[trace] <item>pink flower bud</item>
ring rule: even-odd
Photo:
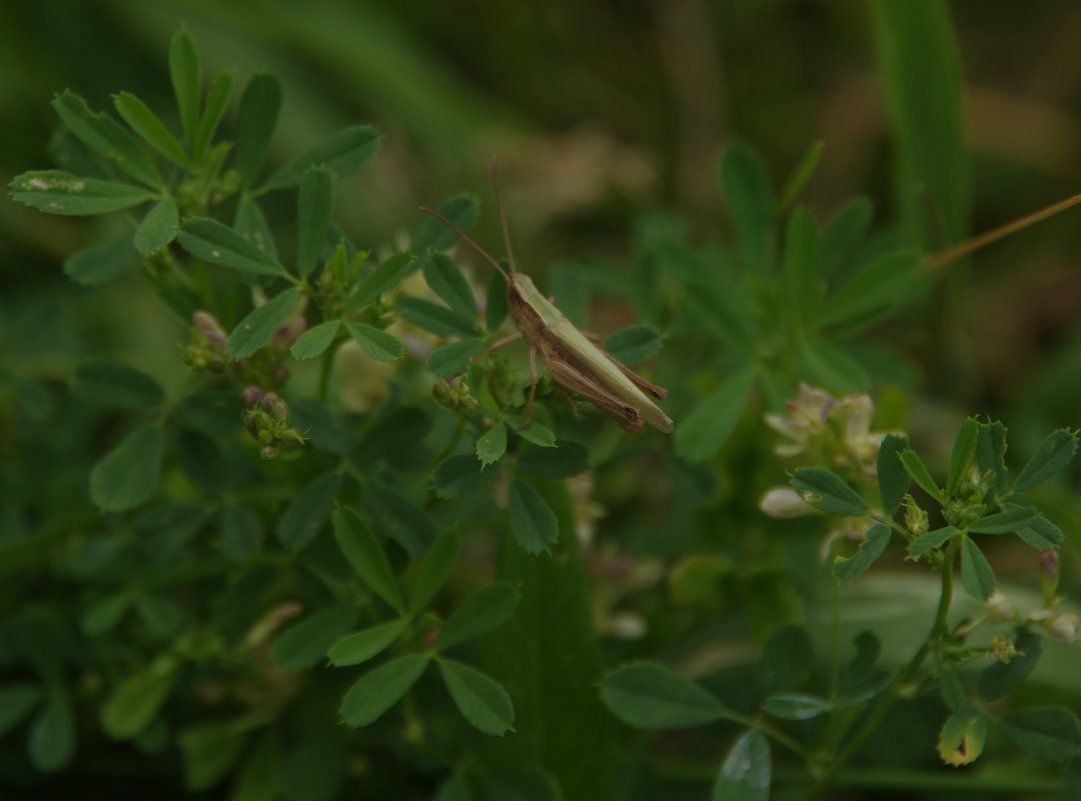
[[[250,385],[244,389],[241,395],[242,405],[246,408],[251,408],[259,404],[264,399],[264,393],[260,387],[254,385]]]
[[[228,337],[218,321],[212,314],[206,311],[200,310],[193,313],[192,320],[194,327],[205,336],[207,340],[214,344],[224,348],[227,343]]]
[[[288,417],[288,406],[280,397],[277,393],[269,392],[264,395],[260,403],[261,407],[268,413],[276,419],[285,421]]]
[[[1040,568],[1045,578],[1052,581],[1057,578],[1058,572],[1058,551],[1053,549],[1044,549],[1040,555]]]

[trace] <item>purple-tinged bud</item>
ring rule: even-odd
[[[215,316],[206,311],[200,310],[193,313],[192,319],[194,327],[205,336],[207,340],[214,344],[224,348],[227,344],[228,338],[224,330]]]
[[[254,385],[250,385],[245,388],[241,394],[241,400],[244,408],[251,408],[261,403],[265,394],[260,387]]]
[[[293,344],[298,337],[308,329],[308,324],[306,318],[302,316],[298,316],[289,319],[277,329],[274,335],[274,343],[287,347]]]
[[[288,407],[284,400],[275,392],[270,392],[265,394],[260,403],[263,409],[274,418],[280,420],[286,420],[288,417]]]
[[[1058,559],[1059,561],[1058,551],[1053,549],[1044,549],[1040,555],[1040,568],[1043,575],[1047,580],[1052,581],[1056,579],[1058,575]]]
[[[244,413],[243,418],[243,422],[246,429],[252,437],[258,438],[259,434],[257,419],[257,415],[252,410]]]

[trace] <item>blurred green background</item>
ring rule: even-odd
[[[504,163],[509,211],[519,256],[535,275],[560,259],[627,260],[635,216],[655,208],[686,214],[693,239],[713,236],[726,225],[716,166],[721,141],[738,135],[760,150],[779,185],[811,141],[823,141],[825,152],[804,196],[821,221],[855,192],[875,198],[877,226],[896,218],[891,199],[895,144],[886,110],[867,3],[846,0],[655,0],[648,2],[450,3],[406,2],[94,2],[10,2],[0,5],[0,117],[5,143],[0,161],[4,183],[22,171],[50,166],[46,144],[56,122],[48,100],[67,86],[103,109],[120,89],[135,91],[169,120],[174,114],[164,55],[171,32],[187,23],[202,50],[206,73],[235,68],[241,85],[256,69],[271,68],[283,76],[286,101],[271,159],[286,158],[351,122],[373,122],[386,136],[380,156],[339,188],[338,218],[358,242],[388,246],[389,231],[404,233],[418,225],[417,207],[466,188],[489,199],[488,162],[495,151]],[[965,79],[965,116],[973,162],[973,230],[991,227],[1072,193],[1080,187],[1081,6],[1065,0],[1026,6],[971,1],[951,3]],[[1072,211],[977,255],[966,290],[951,298],[963,320],[964,382],[933,356],[937,333],[919,327],[897,334],[901,345],[925,365],[924,386],[945,388],[969,410],[1003,414],[1018,408],[1028,429],[1081,422],[1072,393],[1081,374],[1081,278],[1074,264],[1080,212]],[[7,201],[0,205],[4,357],[33,360],[42,371],[96,333],[120,339],[112,344],[139,363],[158,353],[154,330],[170,342],[176,333],[147,299],[127,309],[138,335],[119,333],[107,310],[58,302],[79,293],[59,273],[61,259],[98,237],[102,220],[51,217]],[[480,238],[497,242],[494,214],[483,214]],[[90,314],[71,331],[60,323],[72,314]]]

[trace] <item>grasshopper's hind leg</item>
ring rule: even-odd
[[[667,390],[647,381],[636,373],[607,351],[604,346],[602,338],[594,334],[584,333],[587,339],[596,344],[601,351],[628,379],[644,392],[660,400],[664,400],[668,394]]]

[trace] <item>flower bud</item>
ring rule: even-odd
[[[244,408],[249,409],[260,403],[264,397],[264,393],[260,387],[254,385],[250,385],[244,389],[241,395],[241,400]]]
[[[272,445],[267,445],[260,451],[260,457],[265,460],[273,459],[278,453],[278,449]]]
[[[1015,616],[1015,609],[1012,603],[1004,593],[997,587],[985,601],[990,621],[994,623],[1001,623],[1011,619]]]
[[[760,499],[759,504],[759,509],[768,516],[778,519],[784,519],[796,517],[812,513],[814,509],[804,501],[796,491],[789,487],[777,486],[766,491]]]
[[[224,330],[216,318],[210,312],[199,310],[193,313],[192,320],[194,327],[210,342],[223,348],[227,345],[228,338]]]
[[[280,396],[273,392],[270,392],[265,394],[260,403],[261,407],[269,414],[276,419],[285,421],[288,417],[288,406]]]
[[[1054,581],[1058,575],[1058,564],[1059,558],[1058,551],[1053,549],[1044,549],[1040,555],[1040,568],[1043,576],[1049,581]]]
[[[1076,640],[1081,622],[1077,614],[1070,613],[1068,614],[1061,614],[1053,618],[1046,624],[1046,628],[1053,637],[1064,644],[1071,644]]]
[[[243,422],[246,429],[252,437],[258,438],[259,434],[258,419],[256,413],[252,411],[244,412],[243,418]]]

